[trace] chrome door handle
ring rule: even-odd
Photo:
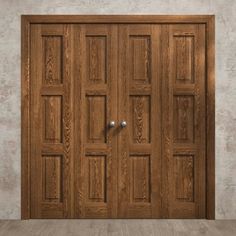
[[[115,127],[115,121],[110,121],[109,124],[110,129],[111,128]]]
[[[125,128],[127,126],[127,122],[124,120],[120,122],[120,126],[123,128]]]

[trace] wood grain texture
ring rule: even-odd
[[[130,168],[131,166],[130,173],[130,187],[131,185],[130,195],[131,199],[129,200],[132,202],[150,202],[151,191],[150,186],[151,186],[150,179],[150,156],[146,155],[147,156],[142,155],[144,156],[130,156]]]
[[[170,193],[170,189],[166,183],[168,183],[170,178],[170,172],[166,171],[169,165],[171,156],[172,154],[170,146],[171,144],[171,127],[172,129],[170,118],[170,106],[163,103],[169,104],[171,100],[170,93],[172,88],[170,82],[170,76],[169,72],[170,68],[170,64],[168,63],[170,59],[170,55],[169,51],[170,47],[170,41],[168,36],[169,30],[168,24],[161,27],[161,38],[162,42],[161,53],[161,78],[165,77],[161,84],[161,91],[163,91],[162,95],[162,109],[163,107],[161,116],[162,128],[162,145],[161,174],[162,178],[161,185],[161,206],[162,218],[169,218],[169,202],[167,197]]]
[[[86,36],[86,49],[87,53],[86,55],[87,79],[92,83],[103,83],[103,84],[107,82],[107,73],[106,69],[107,63],[107,40],[106,36],[99,36],[90,35]]]
[[[61,181],[62,177],[62,172],[63,168],[62,163],[62,156],[43,156],[43,164],[42,169],[43,173],[42,174],[43,183],[45,184],[45,188],[43,188],[43,197],[44,201],[54,201],[59,202],[63,199],[61,199],[62,195],[61,192],[63,188]]]
[[[45,43],[44,34],[50,34],[53,39],[54,30],[51,31],[51,25],[34,25],[31,31],[31,67],[32,89],[35,93],[32,97],[31,110],[31,116],[34,121],[30,124],[32,129],[31,136],[31,157],[32,155],[31,164],[31,218],[71,218],[73,207],[72,208],[71,184],[71,180],[73,171],[71,151],[73,149],[72,145],[72,111],[71,107],[72,103],[72,98],[71,89],[73,88],[71,74],[71,41],[72,33],[69,26],[58,26],[56,34],[63,38],[63,63],[59,65],[57,60],[51,59],[49,68],[48,65],[48,60],[44,60],[44,50],[49,50],[49,54],[55,58],[54,47],[47,48],[42,44]],[[61,70],[63,85],[59,89],[54,81],[58,74],[58,70]],[[43,68],[50,70],[51,76],[50,82],[44,84],[44,77]],[[58,153],[61,156],[59,161],[57,157]],[[48,156],[42,156],[42,152]],[[56,68],[60,65],[62,68]],[[53,199],[56,201],[49,201]]]
[[[31,144],[31,164],[30,166],[31,170],[30,174],[31,184],[30,188],[31,194],[30,198],[31,202],[30,215],[31,218],[41,218],[41,209],[42,189],[42,181],[42,158],[40,149],[42,141],[41,142],[42,136],[42,123],[41,121],[42,113],[40,101],[41,101],[40,90],[42,82],[42,60],[38,60],[38,53],[42,50],[42,46],[40,38],[41,38],[41,25],[36,25],[35,27],[31,27],[31,88],[34,92],[34,96],[31,96],[31,104],[30,108],[31,114],[31,119],[35,120],[31,124],[31,132],[30,136]],[[31,108],[33,103],[34,109]],[[39,135],[38,131],[41,131]]]
[[[206,134],[207,142],[207,147],[206,151],[207,159],[207,182],[206,184],[207,188],[206,192],[207,200],[207,206],[206,204],[207,212],[207,219],[215,219],[215,16],[209,17],[206,26],[207,48],[207,56],[206,60],[207,66],[207,88],[206,103],[207,109],[206,113],[207,119],[207,127],[206,125],[207,130]]]
[[[43,83],[47,85],[48,84],[58,84],[62,83],[62,69],[61,71],[62,65],[62,55],[63,51],[62,44],[62,37],[60,36],[43,36],[43,56],[44,60],[43,73],[44,74]]]
[[[130,96],[130,102],[129,100],[130,105],[129,118],[131,143],[137,144],[142,143],[150,143],[150,138],[151,134],[150,129],[151,129],[150,125],[150,119],[151,115],[150,113],[151,103],[150,96],[139,96],[135,95],[137,96]]]
[[[147,23],[145,24],[160,23],[158,24],[164,23],[168,24],[169,23],[201,23],[205,24],[209,22],[210,19],[215,16],[209,15],[143,15],[138,15],[22,15],[25,19],[32,23],[86,23],[101,24],[128,23]]]
[[[175,165],[174,169],[175,173],[175,198],[180,201],[194,201],[194,156],[191,155],[187,156],[176,155],[174,156],[175,160]]]
[[[117,153],[117,141],[116,128],[108,128],[109,121],[113,120],[117,122],[117,74],[116,70],[117,66],[117,26],[109,25],[100,25],[98,26],[90,24],[91,25],[78,25],[74,27],[76,37],[75,50],[75,72],[81,79],[76,83],[75,88],[77,95],[75,99],[76,103],[76,127],[79,131],[75,137],[75,142],[80,144],[75,150],[75,168],[76,178],[75,196],[76,200],[75,205],[75,217],[84,218],[115,218],[117,215],[117,188],[116,184],[117,178],[116,171]]]
[[[31,157],[30,152],[30,96],[30,85],[31,87],[30,78],[30,22],[26,18],[22,16],[21,19],[21,58],[22,56],[21,63],[21,219],[30,219],[30,161]]]
[[[194,141],[194,96],[192,95],[175,95],[173,99],[174,99],[173,104],[173,130],[173,142],[182,143],[193,143]]]
[[[106,113],[107,99],[105,95],[87,95],[85,99],[86,99],[85,118],[86,135],[86,139],[88,143],[106,143],[107,137],[107,124]]]
[[[106,181],[107,175],[107,170],[106,166],[107,164],[106,160],[106,156],[86,156],[88,175],[86,179],[87,179],[88,191],[88,198],[87,196],[88,201],[102,202],[106,203],[107,191]]]
[[[43,128],[42,126],[43,132],[43,142],[54,143],[61,143],[62,141],[62,125],[63,121],[62,120],[63,116],[62,105],[62,97],[60,96],[43,96],[42,107],[43,105],[43,116],[42,114],[43,120]]]
[[[130,75],[129,80],[130,78],[130,84],[137,83],[149,83],[150,81],[150,66],[151,62],[150,53],[150,38],[149,36],[131,35],[129,38],[129,44],[130,52],[129,63],[128,61],[131,70],[130,71]]]
[[[175,217],[194,218],[214,218],[215,203],[214,168],[214,16],[143,16],[22,16],[22,23],[22,218],[114,218],[118,217],[129,218],[171,218]],[[128,121],[128,128],[107,129],[108,121],[114,120],[118,123],[124,119]],[[48,157],[47,168],[43,171],[44,157]],[[42,202],[42,198],[46,192],[49,200]],[[44,178],[46,185],[39,185],[39,180]],[[91,128],[86,122],[88,116],[92,117],[90,122]],[[91,104],[87,106],[86,98],[91,98]],[[88,141],[87,130],[92,138]],[[30,90],[34,90],[34,94],[30,97]],[[155,114],[162,114],[161,118]]]
[[[206,202],[205,195],[206,183],[205,168],[205,149],[206,145],[205,128],[206,126],[204,117],[206,109],[205,104],[205,82],[206,78],[205,71],[205,29],[204,25],[178,25],[166,26],[163,36],[166,44],[163,48],[163,54],[168,55],[164,58],[163,63],[168,64],[167,68],[163,68],[162,78],[168,78],[163,86],[163,92],[165,95],[162,106],[166,108],[163,114],[164,142],[164,151],[162,171],[167,174],[163,182],[164,187],[163,210],[163,217],[180,218],[206,218],[205,204]],[[176,80],[176,66],[177,61],[172,56],[176,49],[175,38],[177,34],[180,38],[190,34],[194,41],[194,62],[193,66],[194,75],[193,86],[189,86],[188,83],[174,83]],[[194,156],[194,161],[191,163],[193,171],[192,178],[188,168],[188,162],[183,163],[183,159],[178,157],[187,155]],[[181,204],[178,196],[183,195]],[[174,185],[178,182],[179,188]],[[191,189],[192,198],[189,194]],[[188,54],[183,54],[188,57]]]
[[[175,62],[174,62],[176,71],[174,72],[175,76],[175,83],[181,83],[179,84],[186,83],[193,83],[194,81],[194,36],[192,35],[181,35],[175,34],[174,39],[174,50],[173,55]]]
[[[160,26],[144,25],[121,25],[119,28],[119,77],[120,81],[118,85],[119,107],[118,113],[119,121],[123,120],[127,120],[127,127],[119,129],[118,144],[118,162],[118,217],[123,218],[151,218],[160,217],[160,179],[161,141],[160,137],[161,131],[159,118],[156,114],[160,111],[160,79],[159,75],[160,67],[159,55],[160,39]],[[153,89],[146,89],[147,82],[151,85]],[[138,70],[134,69],[137,65],[136,60],[138,60]],[[145,88],[145,96],[142,95]],[[136,58],[134,60],[134,53]]]

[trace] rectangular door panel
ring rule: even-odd
[[[62,62],[63,52],[63,36],[59,35],[42,35],[42,40],[43,40],[42,44],[43,58],[43,84],[46,85],[55,85],[62,84],[63,80],[62,69],[61,71],[63,60]]]
[[[163,93],[162,106],[163,141],[162,172],[163,179],[162,184],[163,197],[162,204],[162,212],[164,218],[206,218],[205,193],[206,184],[205,173],[206,168],[205,163],[206,160],[205,153],[206,142],[205,137],[205,109],[205,75],[205,26],[196,24],[187,24],[183,25],[179,24],[173,25],[164,25],[162,29],[162,45],[163,65],[162,69],[163,79],[162,89]]]
[[[195,114],[194,105],[194,95],[174,95],[173,98],[173,142],[176,143],[186,143],[193,144],[194,142],[194,112]]]
[[[194,83],[194,69],[195,65],[194,64],[195,56],[194,39],[195,41],[194,35],[188,34],[174,34],[173,37],[173,58],[175,66],[173,69],[174,69],[174,78],[175,76],[174,82],[177,84],[190,84]]]
[[[119,26],[119,65],[118,88],[119,100],[118,121],[127,121],[127,126],[123,128],[119,127],[118,140],[118,218],[156,218],[161,217],[161,181],[160,177],[161,169],[161,138],[160,113],[161,105],[160,100],[161,96],[160,91],[160,26],[156,25],[147,25],[125,25]]]
[[[76,132],[75,139],[76,144],[74,153],[75,159],[75,218],[115,218],[117,209],[117,168],[116,160],[117,150],[117,146],[116,142],[117,136],[115,133],[116,129],[108,126],[110,121],[117,121],[117,80],[116,76],[117,72],[117,26],[113,25],[95,25],[90,24],[86,25],[74,25],[75,33],[74,53],[75,71],[75,115],[76,122],[75,127]]]
[[[59,95],[60,96],[56,95],[51,96],[49,95],[45,95],[47,96],[42,96],[43,102],[42,100],[43,112],[42,116],[43,118],[43,125],[44,129],[43,130],[44,134],[43,135],[43,142],[46,143],[62,143],[63,139],[62,126],[63,120],[63,112],[62,108],[63,96]]]
[[[93,156],[91,155],[86,157],[88,174],[87,178],[87,182],[89,189],[87,198],[92,202],[102,202],[106,203],[106,191],[107,193],[106,178],[107,174],[106,173],[107,168],[106,157],[105,155],[101,156]]]
[[[149,84],[150,82],[150,62],[151,64],[150,52],[151,48],[149,47],[151,46],[150,35],[146,36],[147,35],[130,35],[129,40],[129,52],[130,54],[128,64],[130,67],[130,84],[135,83],[139,83],[143,84],[144,83]]]
[[[174,162],[175,186],[175,196],[178,201],[187,202],[193,202],[194,200],[194,155],[174,155]]]
[[[130,156],[130,177],[130,202],[140,203],[147,202],[145,203],[150,203],[151,190],[150,187],[151,186],[150,179],[150,155],[137,155],[135,156]]]
[[[87,95],[85,99],[87,99],[86,100],[85,123],[86,121],[85,127],[87,127],[86,131],[86,142],[89,143],[98,143],[102,144],[106,143],[107,135],[107,122],[106,118],[107,102],[107,96],[105,95],[98,95],[100,96],[94,95]]]
[[[129,119],[128,124],[129,122],[130,136],[131,140],[130,141],[131,144],[136,144],[149,143],[151,142],[150,138],[151,134],[150,129],[151,131],[151,123],[150,125],[151,120],[151,116],[150,112],[151,106],[151,100],[150,95],[131,95],[129,99],[130,110],[129,111]]]
[[[43,184],[44,182],[45,186],[43,189],[43,201],[48,202],[62,202],[62,190],[63,188],[61,178],[62,180],[62,172],[63,168],[62,163],[62,156],[47,156],[45,155],[42,157],[43,161],[42,169],[43,175]]]
[[[106,84],[107,82],[107,72],[106,67],[108,62],[107,53],[107,36],[101,35],[88,35],[85,40],[86,42],[86,54],[87,52],[86,59],[86,70],[88,82],[98,84]]]

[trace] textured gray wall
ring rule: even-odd
[[[216,14],[216,218],[236,219],[236,122],[236,13],[236,0],[146,0],[64,0],[0,0],[0,218],[9,219],[13,219],[20,218],[20,148],[20,47],[20,15],[24,14]]]

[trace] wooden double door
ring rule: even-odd
[[[30,218],[206,218],[206,212],[205,123],[205,26],[201,24],[32,24],[30,33],[31,119],[31,127],[30,206]]]

